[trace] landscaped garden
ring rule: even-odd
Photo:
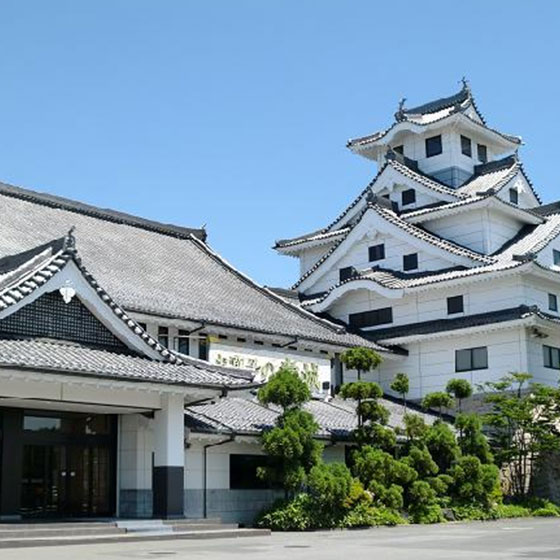
[[[257,525],[275,530],[308,530],[324,528],[346,528],[409,523],[437,523],[449,520],[481,520],[528,516],[560,516],[560,509],[551,501],[533,496],[535,478],[541,462],[560,449],[559,420],[560,390],[531,382],[531,375],[513,372],[496,383],[488,383],[481,387],[486,410],[483,414],[463,412],[463,402],[473,394],[473,388],[463,379],[452,379],[444,392],[426,394],[421,405],[439,416],[432,424],[426,423],[423,416],[410,410],[404,415],[404,428],[396,430],[387,426],[389,413],[379,400],[383,393],[378,384],[361,380],[362,375],[379,365],[380,357],[369,349],[357,348],[342,355],[346,366],[358,372],[358,381],[342,385],[338,396],[356,403],[357,425],[348,443],[352,446],[347,463],[325,463],[322,459],[323,444],[315,437],[319,428],[311,414],[301,408],[311,397],[310,389],[293,365],[285,363],[258,392],[261,403],[278,405],[283,410],[274,428],[262,433],[262,445],[270,460],[269,466],[258,471],[260,477],[284,489],[285,497],[259,516]],[[406,375],[397,374],[390,388],[402,396],[405,407],[410,384]]]

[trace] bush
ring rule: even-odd
[[[341,524],[341,528],[353,528],[379,526],[393,526],[407,523],[407,521],[398,513],[388,508],[382,507],[373,507],[362,503],[357,506],[344,517]]]
[[[492,519],[502,519],[522,517],[531,517],[531,510],[524,506],[512,504],[500,504],[493,508],[492,509]]]
[[[410,516],[414,523],[430,524],[444,521],[443,513],[440,506],[437,502],[437,494],[427,481],[415,481],[412,485],[408,493],[409,501],[409,510]]]
[[[291,500],[280,500],[274,503],[270,509],[264,512],[257,518],[256,525],[263,528],[268,528],[275,531],[304,531],[315,527],[312,518],[312,498],[307,494],[300,494]]]
[[[490,505],[490,501],[494,492],[499,486],[499,469],[494,465],[482,464],[479,458],[474,456],[463,456],[449,469],[448,474],[453,479],[449,489],[450,495],[457,503],[465,505],[471,504],[480,506],[487,509]]]
[[[352,476],[348,468],[343,463],[333,463],[327,464],[321,463],[311,469],[308,479],[309,492],[317,505],[323,510],[329,510],[334,516],[342,509],[346,500],[348,499],[353,482]]]

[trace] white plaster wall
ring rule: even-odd
[[[529,360],[528,372],[533,375],[533,381],[553,386],[557,386],[560,380],[560,371],[553,369],[544,367],[544,356],[543,345],[550,346],[556,348],[560,348],[560,332],[547,331],[548,337],[543,339],[535,338],[529,335],[528,340],[528,362]]]
[[[119,420],[119,489],[152,489],[152,453],[154,448],[153,423],[148,419],[138,414],[120,415]]]
[[[300,277],[304,274],[318,262],[322,256],[329,251],[333,244],[329,243],[320,246],[307,249],[299,253],[300,267]]]
[[[518,197],[519,201],[518,206],[521,208],[532,208],[540,204],[533,193],[531,188],[527,181],[521,172],[519,172],[516,177],[509,182],[498,194],[498,197],[509,203],[510,202],[509,193],[509,188],[515,188],[518,192]]]

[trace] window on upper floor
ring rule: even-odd
[[[548,307],[550,311],[558,312],[558,298],[556,294],[549,293],[548,296]]]
[[[199,349],[198,356],[200,360],[208,361],[209,347],[208,337],[206,335],[202,334],[199,339],[199,345],[198,343]]]
[[[487,152],[487,146],[482,144],[477,144],[477,152],[478,160],[483,163],[487,163],[488,159]]]
[[[403,191],[402,191],[401,195],[402,205],[403,206],[415,203],[416,201],[416,193],[415,189],[408,189]]]
[[[158,329],[158,342],[163,346],[167,348],[169,347],[169,328],[164,326],[159,326]]]
[[[433,137],[427,138],[425,141],[426,153],[426,157],[432,157],[438,155],[442,153],[442,139],[441,134]]]
[[[181,353],[187,355],[189,354],[190,346],[189,335],[189,331],[180,329],[178,332],[178,335],[176,339],[176,350]]]
[[[472,144],[471,139],[463,135],[460,136],[461,146],[461,151],[463,155],[470,157],[472,157]]]
[[[370,246],[368,250],[369,254],[369,261],[372,262],[384,259],[385,257],[385,244],[377,244],[379,245]]]
[[[342,282],[349,279],[353,277],[355,273],[355,271],[354,267],[350,266],[339,269],[339,282]]]
[[[554,369],[560,369],[560,349],[544,345],[543,346],[544,367]]]
[[[402,155],[404,155],[404,146],[402,145],[398,145],[400,146],[395,146],[393,149],[393,151],[398,153]]]
[[[361,328],[374,326],[391,323],[393,322],[392,308],[388,307],[369,311],[351,314],[349,316],[349,323],[351,327],[357,328]]]
[[[518,190],[514,188],[510,188],[509,191],[509,199],[512,204],[518,205],[519,201],[519,195]]]
[[[145,332],[147,329],[147,324],[143,322],[138,322],[138,324]]]
[[[449,297],[447,299],[447,312],[449,315],[452,314],[460,313],[464,312],[464,299],[462,295],[457,296]]]
[[[414,270],[418,268],[418,256],[417,252],[412,254],[404,255],[403,258],[403,270],[405,271]]]
[[[553,264],[557,266],[560,266],[560,251],[555,249],[553,249]]]
[[[488,368],[488,351],[487,347],[478,347],[474,348],[456,350],[455,357],[455,372],[461,372],[479,370]]]

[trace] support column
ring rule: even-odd
[[[22,432],[23,428],[23,411],[16,409],[6,409],[0,413],[2,434],[0,442],[0,520],[20,519],[21,489],[23,458]]]
[[[184,400],[182,395],[162,395],[162,409],[155,412],[154,423],[154,438],[155,450],[153,476],[153,517],[158,518],[175,518],[184,517]]]

